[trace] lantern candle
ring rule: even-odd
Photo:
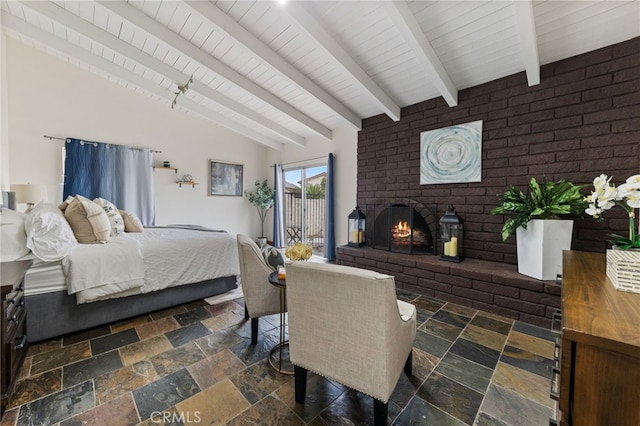
[[[449,256],[457,256],[458,252],[457,243],[457,237],[452,237],[450,242],[449,243]]]

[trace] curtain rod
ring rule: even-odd
[[[309,159],[301,160],[293,162],[281,164],[281,166],[285,167],[286,166],[296,165],[313,161],[322,159],[327,160],[328,158],[328,153],[326,156],[318,157]],[[333,158],[336,159],[336,155],[334,153]],[[269,166],[272,168],[275,166],[271,165]]]
[[[66,141],[67,138],[63,138],[46,135],[43,135],[44,138],[47,138],[51,140],[59,140]],[[156,150],[150,150],[150,152],[155,153],[162,153],[162,151]],[[140,150],[143,148],[131,147],[127,147],[131,149],[136,149]],[[118,145],[116,144],[107,144],[110,145]]]

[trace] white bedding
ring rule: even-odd
[[[224,232],[175,228],[145,228],[143,233],[128,233],[121,237],[114,238],[105,244],[80,245],[73,249],[74,253],[63,260],[69,294],[75,294],[78,303],[86,303],[108,298],[123,297],[139,293],[145,293],[179,285],[193,283],[221,277],[239,275],[239,267],[236,240],[234,236]],[[45,262],[32,269],[25,279],[25,294],[37,294],[32,288],[37,282],[40,293],[54,290],[45,285],[41,277],[54,275],[53,270],[60,270],[60,262]],[[121,259],[123,253],[130,253],[133,246],[141,248],[143,275],[141,283],[137,276],[141,270],[135,268],[134,279],[127,275],[124,265],[136,256],[119,263],[107,254],[122,247],[122,253],[115,255]],[[93,278],[85,283],[75,282],[69,287],[69,276],[76,278],[84,274]],[[111,244],[122,239],[127,239],[125,243]],[[101,276],[104,281],[100,284],[96,279]],[[140,264],[136,260],[136,268],[140,268]],[[76,270],[75,265],[79,265],[85,263]],[[97,270],[86,272],[87,268]]]
[[[106,244],[80,244],[70,250],[62,260],[63,271],[65,275],[68,293],[73,294],[91,289],[98,291],[99,287],[106,285],[115,285],[119,292],[143,286],[144,284],[145,267],[143,257],[143,247],[138,241],[127,235],[111,239]]]

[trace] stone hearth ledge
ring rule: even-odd
[[[552,315],[561,305],[561,284],[555,281],[541,281],[518,273],[516,265],[473,259],[466,259],[459,263],[446,262],[433,255],[411,255],[374,249],[370,247],[357,248],[346,246],[338,246],[336,252],[336,263],[367,269],[395,276],[396,287],[405,290],[443,301],[447,301],[500,315],[543,327],[550,327]]]

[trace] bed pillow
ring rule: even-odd
[[[62,203],[58,205],[58,208],[63,212],[65,211],[69,204],[73,201],[74,197],[69,195]]]
[[[144,228],[142,223],[135,213],[127,211],[121,210],[120,209],[120,213],[123,219],[125,228],[124,229],[125,232],[138,233],[143,232]]]
[[[13,261],[29,253],[29,249],[26,244],[25,220],[27,216],[26,214],[12,210],[2,208],[0,211],[0,261],[4,262]]]
[[[97,204],[101,206],[109,218],[111,228],[110,237],[118,236],[122,235],[125,231],[125,226],[123,218],[115,205],[109,201],[99,197],[92,200]]]
[[[64,212],[64,216],[69,223],[78,242],[86,244],[97,243],[104,243],[108,242],[111,231],[111,225],[108,216],[101,206],[86,198],[80,195],[76,195],[72,201],[68,205]]]
[[[25,220],[26,246],[39,258],[44,261],[55,261],[63,259],[71,249],[77,246],[77,241],[71,228],[60,209],[53,205],[45,202],[41,202],[36,205],[27,216]]]
[[[277,271],[279,266],[284,265],[284,260],[282,256],[281,252],[274,247],[267,244],[261,246],[261,251],[266,263],[273,271]]]

